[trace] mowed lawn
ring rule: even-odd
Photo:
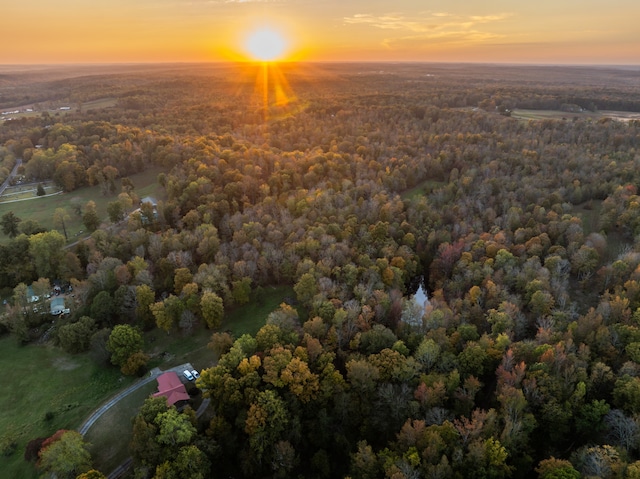
[[[90,448],[95,467],[107,475],[129,456],[129,445],[132,429],[131,419],[136,415],[139,408],[147,397],[157,390],[157,382],[153,381],[116,404],[99,420],[89,430],[85,438],[91,444]],[[190,335],[174,330],[169,334],[157,328],[144,334],[145,350],[152,357],[148,368],[157,367],[164,370],[189,362],[199,371],[214,366],[215,355],[207,346],[214,331],[198,325]],[[221,330],[230,330],[236,339],[243,334],[255,334],[266,322],[267,315],[277,309],[285,297],[296,297],[291,286],[264,287],[263,300],[257,301],[254,293],[249,303],[226,314]]]
[[[86,233],[86,229],[82,222],[82,216],[76,214],[72,206],[74,201],[78,201],[83,207],[90,200],[96,203],[98,215],[104,221],[108,223],[107,204],[117,199],[117,194],[110,196],[102,196],[99,186],[83,188],[67,193],[13,202],[0,202],[0,217],[11,211],[22,220],[34,220],[47,229],[57,229],[53,221],[53,214],[57,208],[64,208],[70,217],[66,227],[69,242],[73,242]],[[130,177],[134,185],[134,192],[141,198],[152,196],[158,199],[162,199],[162,188],[157,182],[157,175],[164,170],[157,168],[153,168]],[[8,237],[0,234],[0,242],[8,241]],[[120,181],[115,183],[120,193]],[[59,229],[62,235],[63,231]]]
[[[17,479],[39,477],[33,465],[23,460],[26,442],[38,437],[46,437],[59,429],[76,429],[93,410],[114,393],[130,384],[132,379],[123,377],[118,369],[99,367],[86,355],[72,356],[55,347],[46,345],[35,345],[19,346],[13,337],[5,337],[0,340],[0,367],[5,375],[4,385],[0,391],[0,434],[2,439],[9,438],[17,441],[18,449],[9,457],[0,456],[0,476]]]
[[[101,472],[108,474],[115,469],[130,456],[129,445],[132,435],[132,422],[144,400],[157,391],[158,386],[157,381],[152,381],[124,398],[102,415],[85,434],[85,441],[89,443],[89,450],[95,465]]]
[[[402,192],[401,197],[404,199],[419,199],[419,198],[430,194],[436,189],[440,187],[445,185],[445,183],[440,181],[429,180],[425,180],[416,186]]]

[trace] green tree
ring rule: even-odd
[[[76,479],[107,479],[107,475],[106,477],[103,473],[94,469],[92,469],[88,471],[79,475],[78,475]]]
[[[174,281],[174,291],[176,295],[180,295],[184,286],[189,283],[193,282],[193,276],[188,268],[179,268],[175,270]]]
[[[97,209],[95,202],[90,200],[86,203],[83,214],[82,219],[83,223],[87,229],[92,232],[96,230],[100,224],[100,220],[98,216]]]
[[[224,315],[224,310],[223,301],[217,294],[207,291],[202,294],[200,301],[200,307],[203,319],[204,319],[210,329],[215,329],[221,326]]]
[[[66,351],[73,353],[78,353],[87,351],[90,345],[92,335],[97,330],[94,319],[87,316],[82,316],[77,322],[65,324],[59,328],[57,333],[60,346]]]
[[[149,308],[155,320],[157,327],[169,333],[173,326],[173,320],[166,310],[164,301],[159,301],[150,305]]]
[[[12,238],[16,237],[19,233],[19,225],[22,220],[18,217],[11,211],[9,211],[3,215],[0,221],[0,225],[4,234]]]
[[[232,282],[232,296],[234,301],[236,305],[241,305],[245,304],[249,302],[249,297],[251,290],[251,278],[247,277],[244,277],[239,280]]]
[[[318,288],[316,280],[314,276],[310,273],[304,273],[300,278],[294,287],[298,300],[305,305],[310,303],[313,298],[318,292]]]
[[[37,196],[43,196],[47,193],[46,192],[42,183],[39,183],[37,186],[37,193],[36,191]]]
[[[154,421],[158,428],[158,434],[156,438],[157,442],[164,445],[172,447],[189,444],[196,434],[196,430],[190,420],[188,415],[179,413],[174,406],[165,412],[159,413],[156,417]]]
[[[205,454],[195,445],[181,447],[173,464],[177,472],[177,477],[187,477],[191,479],[204,479],[209,477],[210,463]]]
[[[143,285],[136,286],[136,309],[135,311],[137,318],[141,320],[145,326],[153,324],[154,318],[153,314],[151,311],[150,306],[154,303],[155,297],[154,291],[147,285]]]
[[[51,278],[55,278],[59,277],[60,265],[65,255],[64,247],[65,243],[64,237],[58,232],[54,230],[48,232],[35,234],[29,237],[29,252],[33,259],[38,277]]]
[[[541,461],[535,470],[538,474],[539,479],[580,479],[580,474],[569,461],[552,457]]]
[[[539,316],[549,315],[553,308],[555,301],[552,294],[547,291],[538,290],[533,293],[530,300],[529,305],[532,312]]]
[[[39,233],[47,232],[46,228],[42,227],[37,221],[28,219],[20,223],[19,229],[21,233],[25,234],[26,236],[30,236]]]
[[[132,439],[130,445],[131,454],[137,463],[140,463],[148,467],[154,467],[164,459],[163,448],[156,440],[158,432],[158,427],[155,422],[156,417],[161,413],[167,412],[168,408],[165,396],[159,397],[150,397],[145,400],[133,422]]]
[[[151,305],[150,304],[150,309],[156,321],[157,326],[161,329],[165,330],[168,333],[180,320],[182,314],[185,309],[184,303],[176,296],[170,295],[163,301],[157,302]]]
[[[39,467],[45,472],[55,474],[58,479],[74,479],[80,474],[89,470],[91,466],[91,456],[81,434],[75,431],[66,431],[58,440],[53,442],[40,453]]]
[[[119,201],[108,202],[107,208],[107,212],[112,223],[117,223],[124,219],[124,210],[121,202]]]
[[[271,450],[286,429],[289,422],[289,415],[285,404],[275,391],[271,390],[267,390],[259,393],[255,401],[250,406],[245,423],[245,431],[249,436],[249,441],[251,449],[259,462],[268,455]]]
[[[111,362],[115,365],[122,367],[133,354],[141,351],[143,347],[143,339],[141,333],[135,328],[129,325],[124,324],[115,326],[110,335],[106,345],[107,349],[111,354]]]
[[[90,308],[90,314],[95,320],[102,324],[110,324],[115,311],[115,306],[113,297],[106,291],[100,291],[92,300]]]

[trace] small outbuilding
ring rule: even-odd
[[[163,374],[157,378],[158,384],[158,392],[154,393],[152,397],[157,397],[162,396],[166,397],[168,406],[173,405],[181,401],[186,401],[190,399],[184,385],[179,378],[176,372],[170,371]]]

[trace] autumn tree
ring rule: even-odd
[[[83,214],[82,219],[83,223],[87,229],[92,232],[96,230],[100,224],[100,220],[98,216],[97,209],[95,202],[90,200],[85,205]]]
[[[223,301],[215,292],[205,291],[202,295],[200,301],[200,307],[203,319],[204,319],[210,329],[215,329],[221,326],[224,315],[224,310]]]
[[[84,441],[82,435],[75,431],[66,431],[55,441],[40,451],[39,468],[48,473],[53,473],[59,478],[64,478],[73,479],[80,474],[89,470],[91,465],[91,457],[88,451],[88,446]]]
[[[137,318],[139,318],[146,327],[153,324],[154,316],[150,308],[150,306],[154,303],[155,297],[154,291],[147,285],[143,284],[136,287],[135,293],[136,295],[136,308],[135,313]]]

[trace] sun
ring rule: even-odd
[[[283,36],[278,32],[269,28],[262,28],[251,33],[247,38],[245,45],[250,55],[256,59],[262,61],[273,61],[282,58],[287,45]]]

